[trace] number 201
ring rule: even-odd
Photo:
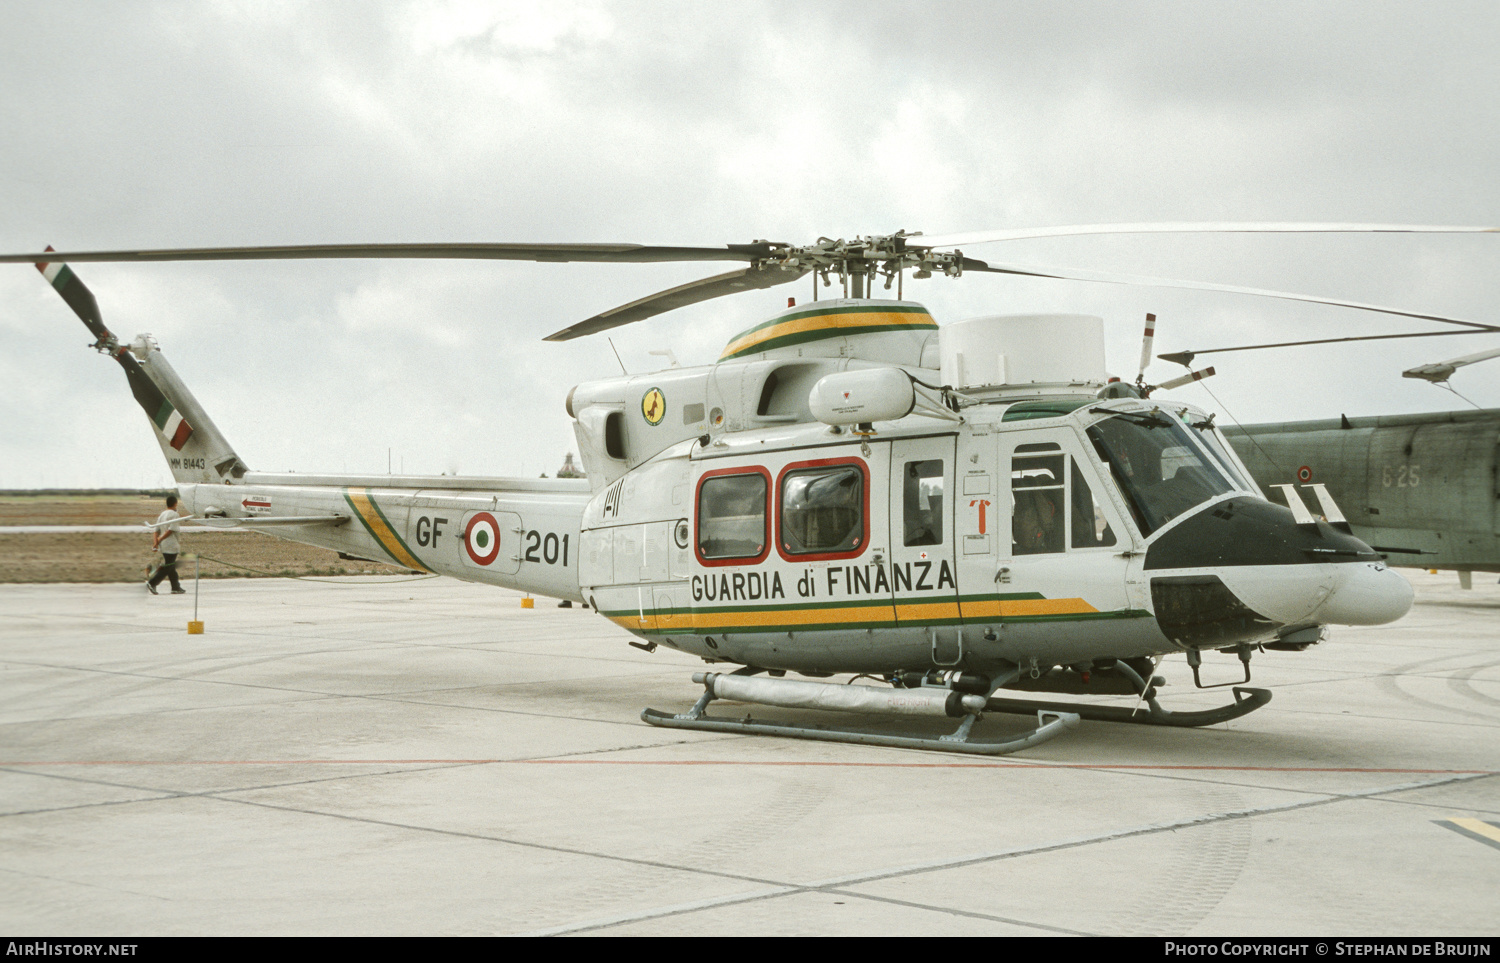
[[[565,567],[568,563],[568,549],[569,535],[560,537],[555,533],[546,533],[545,537],[537,531],[531,530],[524,533],[525,551],[522,561],[533,562],[544,562],[548,565],[561,563]]]

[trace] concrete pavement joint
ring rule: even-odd
[[[0,768],[0,772],[32,775],[72,782],[156,794],[145,798],[106,801],[45,809],[0,814],[0,818],[120,805],[182,799],[220,797],[229,793],[260,791],[374,777],[464,768],[485,762],[460,761],[452,763],[421,765],[414,764],[401,768],[389,768],[366,772],[348,773],[250,786],[238,786],[196,791],[164,789],[102,779],[92,779],[45,771]]]
[[[0,872],[30,880],[44,880],[92,889],[104,890],[108,892],[125,893],[134,896],[166,902],[172,902],[169,897],[111,886],[104,886],[79,880],[42,874],[28,873],[6,867],[0,866]]]
[[[540,718],[602,723],[608,725],[639,725],[638,719],[622,720],[588,719],[564,712],[550,713],[512,709],[415,700],[383,694],[331,692],[240,681],[158,675],[144,672],[86,667],[62,666],[40,663],[19,662],[15,664],[149,680],[157,682],[176,682],[226,686],[268,691],[290,693],[312,697],[309,701],[317,699],[356,699],[417,706],[435,707]],[[97,715],[87,715],[25,720],[1,723],[0,726],[101,718]],[[122,713],[117,715],[123,716],[156,714],[159,710],[143,713]],[[193,708],[213,710],[223,707],[206,706]],[[552,680],[539,680],[532,684],[543,685]]]
[[[373,818],[277,804],[253,800],[231,798],[230,793],[254,791],[248,789],[227,791],[208,797],[222,801],[274,810],[328,818],[410,831],[491,842],[572,856],[577,856],[658,869],[763,885],[778,886],[788,885],[757,877],[673,864],[658,861],[528,841],[495,835],[411,824]]]
[[[1210,824],[1227,820],[1289,812],[1388,793],[1443,785],[1451,783],[1489,777],[1489,773],[1477,775],[1464,774],[1436,780],[1341,793],[1327,793],[1323,799],[1308,800],[1206,814],[1168,823],[1156,824],[1044,845],[937,861],[869,874],[835,878],[808,885],[812,887],[843,886],[1000,860],[1043,853]]]
[[[1390,792],[1429,787],[1489,776],[1465,774],[1438,780],[1347,793],[1327,794],[1322,799],[1206,814],[1168,823],[1156,824],[1043,845],[940,860],[891,869],[850,875],[801,885],[787,884],[770,891],[662,908],[556,927],[524,935],[558,935],[602,929],[642,921],[805,892],[820,892],[879,899],[885,898],[845,890],[849,886],[1045,853],[1207,825],[1228,820],[1288,812]],[[978,916],[990,920],[1024,926],[1038,925],[1017,920],[919,904],[904,904],[960,915]],[[1057,930],[1043,924],[1042,929]]]

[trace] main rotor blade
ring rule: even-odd
[[[934,249],[960,247],[1002,241],[1048,237],[1117,234],[1186,233],[1500,233],[1500,228],[1484,226],[1446,226],[1344,223],[1248,222],[1162,222],[1083,225],[1013,229],[933,235],[906,236],[903,241],[908,248]]]
[[[751,261],[772,256],[777,246],[767,242],[727,245],[723,247],[671,247],[630,244],[554,244],[460,243],[396,243],[184,248],[75,252],[55,252],[0,255],[0,263],[48,261],[85,262],[135,262],[286,259],[480,259],[564,262],[644,263],[686,261]]]
[[[1187,366],[1199,355],[1211,353],[1220,353],[1349,342],[1461,335],[1475,335],[1492,333],[1497,329],[1481,328],[1479,329],[1449,330],[1331,338],[1227,347],[1160,354],[1157,358]]]
[[[1012,264],[1000,264],[964,258],[962,270],[1057,279],[1145,286],[1151,286],[1241,294],[1328,305],[1449,324],[1489,331],[1500,331],[1496,326],[1365,303],[1247,287],[1161,278]]]
[[[1500,349],[1492,349],[1467,355],[1446,361],[1419,366],[1403,371],[1403,377],[1424,379],[1436,383],[1446,382],[1455,372],[1457,368],[1500,356]]]
[[[810,267],[785,268],[777,263],[761,267],[749,267],[682,285],[649,296],[600,314],[547,336],[545,341],[564,341],[642,320],[680,307],[747,290],[767,288],[797,280],[809,273]]]

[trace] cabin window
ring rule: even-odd
[[[720,472],[705,476],[699,484],[697,504],[697,552],[700,560],[708,564],[723,564],[742,561],[758,562],[768,554],[769,539],[767,531],[769,476],[762,470]]]
[[[943,544],[944,520],[944,464],[942,460],[908,461],[903,472],[903,525],[905,546],[934,546]]]
[[[804,467],[792,465],[782,474],[779,484],[780,497],[779,548],[783,555],[852,556],[863,550],[865,543],[865,520],[867,504],[867,488],[863,463],[843,462]]]
[[[1114,416],[1089,427],[1087,433],[1120,490],[1141,533],[1147,536],[1179,515],[1211,499],[1234,490],[1234,486],[1191,440],[1183,426],[1173,418],[1159,413],[1131,413]]]

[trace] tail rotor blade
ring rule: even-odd
[[[89,289],[76,276],[68,265],[60,261],[47,262],[37,262],[35,266],[47,281],[52,285],[101,344],[113,341],[114,337],[104,324],[96,299]],[[45,251],[51,253],[54,249],[50,244]]]
[[[1156,319],[1155,314],[1147,313],[1146,319],[1140,365],[1137,379],[1138,383],[1143,379],[1144,373],[1150,362],[1154,338]]]
[[[1156,386],[1157,389],[1168,390],[1210,377],[1216,373],[1214,367],[1210,366],[1164,382]]]

